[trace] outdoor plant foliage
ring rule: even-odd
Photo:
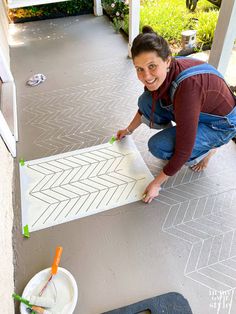
[[[102,4],[103,8],[105,11],[109,16],[111,18],[114,29],[118,32],[121,28],[124,29],[124,23],[125,17],[127,17],[129,13],[129,0],[102,0]],[[127,33],[128,32],[128,28],[126,28]]]
[[[93,4],[93,0],[73,0],[69,1],[61,2],[42,5],[32,6],[9,10],[9,15],[12,20],[28,19],[36,17],[41,18],[59,17],[61,16],[76,15],[82,13],[87,13],[92,12]]]
[[[216,25],[218,18],[218,11],[216,10],[211,10],[213,11],[206,12],[202,12],[202,13],[198,15],[198,29],[197,27],[198,40],[199,44],[206,45],[211,45],[214,37],[214,33],[216,26]]]
[[[201,48],[205,45],[211,45],[214,35],[216,24],[218,19],[219,9],[215,6],[206,0],[200,0],[197,7],[194,12],[187,9],[185,0],[141,0],[140,21],[140,32],[144,25],[148,25],[152,26],[154,30],[168,40],[172,44],[177,43],[180,47],[181,39],[181,32],[188,29],[193,29],[197,31],[197,35],[198,47]],[[128,1],[120,0],[102,0],[103,8],[113,21],[113,26],[117,31],[121,28],[128,34],[128,24],[129,20],[128,17],[129,12]]]
[[[140,23],[140,29],[144,25],[151,25],[154,29],[156,31],[170,42],[181,42],[181,32],[188,29],[193,29],[197,31],[197,41],[201,46],[212,44],[215,29],[218,18],[219,9],[205,0],[199,1],[198,6],[194,12],[189,11],[186,7],[185,0],[142,0]]]

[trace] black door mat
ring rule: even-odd
[[[180,293],[171,292],[166,294],[144,300],[127,306],[123,307],[110,311],[101,314],[138,314],[147,311],[152,314],[192,314],[192,312],[188,302]]]

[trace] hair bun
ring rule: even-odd
[[[143,34],[148,33],[155,33],[153,29],[152,28],[152,27],[145,25],[147,26],[143,26],[142,31]]]

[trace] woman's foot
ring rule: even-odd
[[[214,154],[216,153],[216,149],[211,149],[213,150],[210,150],[207,156],[203,158],[200,162],[195,165],[190,167],[194,172],[200,172],[207,168],[209,161]]]

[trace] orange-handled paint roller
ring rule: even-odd
[[[51,274],[49,278],[44,286],[41,290],[39,294],[39,296],[42,296],[43,293],[47,287],[48,284],[52,279],[54,277],[52,276],[57,274],[58,268],[60,261],[63,249],[62,247],[58,246],[56,249],[56,251],[53,262],[51,269]]]

